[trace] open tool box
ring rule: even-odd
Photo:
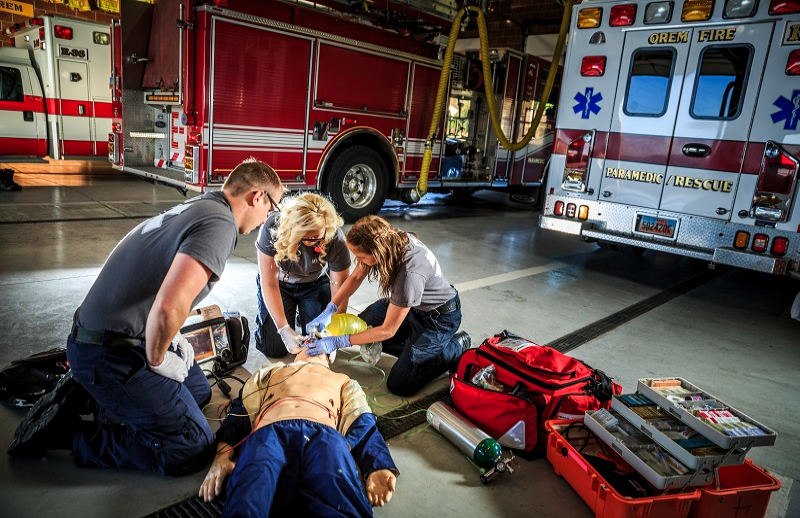
[[[750,447],[775,444],[776,433],[705,391],[680,378],[639,379],[636,393],[613,396],[611,409],[586,412],[584,420],[586,426],[623,458],[655,488],[663,490],[714,484],[719,478],[718,469],[723,466],[742,465]]]
[[[626,462],[591,434],[580,419],[570,420],[550,420],[545,425],[548,435],[546,455],[556,474],[564,478],[580,496],[593,510],[597,518],[683,518],[688,516],[693,503],[701,497],[701,490],[691,487],[685,488],[681,491],[653,491],[643,479],[626,466]]]

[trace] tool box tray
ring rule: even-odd
[[[753,419],[704,390],[678,376],[667,378],[647,378],[638,380],[637,391],[714,443],[722,448],[745,450],[755,446],[769,446],[774,444],[777,436],[776,432]],[[748,433],[757,433],[757,435],[744,434],[734,435],[738,431],[725,428],[727,423],[712,423],[693,414],[689,409],[704,407],[713,410],[725,410],[746,424],[752,425]],[[657,385],[674,381],[681,384],[669,387]]]

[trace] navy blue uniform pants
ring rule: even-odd
[[[383,342],[383,351],[398,357],[387,378],[387,388],[392,393],[401,396],[411,396],[433,380],[456,365],[462,353],[462,346],[453,338],[461,323],[461,311],[460,300],[456,294],[457,310],[447,314],[438,314],[411,309],[393,337]],[[385,319],[389,302],[383,298],[370,305],[359,316],[368,324],[374,327],[381,325]]]
[[[334,517],[364,517],[373,515],[347,442],[335,428],[311,421],[298,419],[277,422],[258,429],[244,441],[236,467],[229,479],[223,517],[274,517],[297,516]]]
[[[279,285],[285,316],[289,325],[294,328],[299,315],[300,333],[305,334],[305,325],[320,314],[331,300],[330,280],[326,275],[314,281],[309,283],[291,283],[279,281]],[[274,321],[270,316],[262,295],[259,273],[256,278],[257,290],[258,314],[256,318],[255,340],[257,349],[267,357],[282,357],[289,353],[281,339]]]
[[[114,468],[131,468],[175,476],[187,474],[204,468],[213,452],[213,433],[201,409],[211,400],[211,389],[200,367],[195,362],[183,384],[154,373],[147,368],[145,347],[107,346],[90,344],[76,341],[70,336],[67,343],[67,355],[74,378],[84,386],[102,409],[103,420],[82,422],[73,442],[73,455],[76,466]]]

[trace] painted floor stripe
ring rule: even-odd
[[[568,264],[558,261],[539,266],[505,273],[465,282],[455,285],[456,289],[461,293],[477,289],[488,287],[499,284],[516,280],[522,278],[537,275],[569,266]]]

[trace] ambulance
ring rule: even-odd
[[[40,160],[45,156],[53,159],[106,157],[108,153],[107,135],[111,128],[112,109],[109,79],[111,74],[110,27],[102,24],[60,16],[45,16],[30,19],[7,28],[5,32],[13,46],[0,48],[0,163]]]
[[[800,208],[798,204],[798,169],[800,153],[800,5],[797,0],[718,0],[630,1],[588,0],[574,7],[562,88],[562,100],[557,114],[555,144],[546,182],[547,195],[539,227],[579,236],[583,241],[624,245],[638,252],[650,249],[763,272],[800,277]]]

